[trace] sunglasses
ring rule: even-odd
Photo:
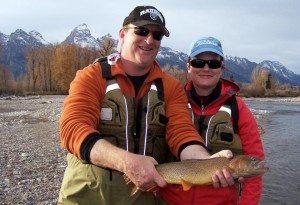
[[[156,41],[161,41],[164,35],[164,34],[158,31],[150,31],[149,29],[142,27],[128,27],[125,29],[134,29],[134,33],[139,36],[143,36],[144,37],[148,36],[149,33],[152,33],[153,39],[158,40]]]
[[[220,60],[204,60],[198,59],[194,59],[190,61],[190,65],[191,65],[196,68],[203,68],[205,65],[206,64],[208,65],[210,69],[217,69],[221,67],[222,65],[222,61]]]

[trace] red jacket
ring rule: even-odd
[[[194,186],[188,191],[183,191],[181,187],[177,185],[168,185],[167,188],[159,190],[159,194],[168,204],[173,205],[177,204],[184,205],[208,204],[211,205],[230,205],[234,204],[245,205],[255,205],[259,204],[260,196],[262,189],[262,177],[258,176],[244,180],[242,193],[239,199],[235,185],[224,188],[215,188],[211,185],[207,186]],[[262,143],[260,137],[257,123],[251,111],[242,99],[236,96],[237,104],[238,102],[239,116],[238,124],[239,130],[238,135],[240,136],[244,155],[251,155],[264,158],[264,153]],[[218,99],[212,102],[208,105],[203,110],[197,105],[193,99],[189,99],[193,110],[196,114],[200,115],[204,111],[204,115],[211,115],[216,113],[223,104],[232,94],[236,93],[240,90],[236,84],[226,80],[220,79],[221,85],[221,93]],[[190,81],[184,88],[188,90],[192,89],[192,82]]]

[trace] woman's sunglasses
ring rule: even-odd
[[[158,40],[156,41],[161,41],[164,35],[164,34],[158,31],[150,31],[149,29],[142,27],[126,27],[126,29],[134,29],[134,33],[137,35],[145,37],[148,36],[149,33],[152,33],[153,39]]]
[[[205,65],[206,64],[208,65],[210,69],[217,69],[221,67],[222,65],[222,61],[220,60],[204,60],[198,59],[194,59],[190,61],[190,65],[194,67],[195,68],[203,68]]]

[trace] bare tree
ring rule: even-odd
[[[4,47],[2,43],[0,41],[0,61],[1,61],[3,57],[3,53]]]
[[[269,72],[268,70],[260,67],[261,66],[256,66],[253,71],[252,74],[252,76],[253,84],[259,87],[264,87],[265,89],[265,84],[268,78]]]
[[[11,89],[12,83],[11,85],[12,79],[12,75],[8,70],[6,66],[7,65],[1,64],[0,65],[0,93],[8,93]]]
[[[103,57],[108,55],[112,53],[113,48],[116,46],[114,40],[108,37],[103,37],[101,42],[99,51],[98,51],[100,55],[100,57]]]
[[[84,67],[88,65],[94,61],[95,57],[95,50],[93,48],[89,47],[85,47],[81,49],[81,66],[79,67]]]
[[[28,83],[28,87],[27,85],[29,92],[31,89],[34,93],[36,90],[36,83],[38,78],[37,63],[37,55],[38,53],[36,48],[30,47],[27,50],[27,56],[26,54],[27,64],[27,73],[28,79],[27,77]]]
[[[247,93],[251,96],[256,97],[261,97],[265,95],[266,91],[266,82],[268,78],[269,74],[269,71],[259,66],[256,66],[253,71],[252,74],[252,82],[246,89]]]
[[[63,92],[67,92],[70,83],[74,77],[77,71],[81,68],[80,65],[80,46],[75,44],[61,44],[56,48],[55,53],[55,58],[54,56],[55,61],[53,67],[53,71],[55,82],[55,83],[58,87],[59,90]]]

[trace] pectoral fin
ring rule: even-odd
[[[181,179],[181,184],[183,188],[184,191],[188,191],[193,185],[193,184],[189,182],[184,180],[185,179]]]

